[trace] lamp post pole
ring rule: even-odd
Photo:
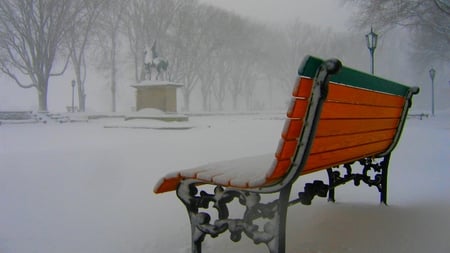
[[[367,34],[365,35],[368,48],[371,56],[371,73],[374,74],[374,53],[377,46],[378,35],[377,34],[373,32],[373,28],[371,26],[371,31]]]
[[[429,75],[431,80],[432,90],[432,115],[433,117],[435,113],[435,109],[434,94],[434,80],[436,72],[434,68],[432,67],[429,71]]]
[[[76,111],[74,109],[74,92],[75,84],[75,80],[72,80],[71,84],[72,88],[72,99],[71,112],[72,112]]]

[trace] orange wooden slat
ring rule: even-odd
[[[155,193],[162,193],[164,192],[176,190],[179,184],[182,179],[182,177],[173,177],[175,178],[171,178],[163,179],[163,181],[155,191]]]
[[[359,104],[380,106],[391,107],[403,107],[405,102],[405,98],[397,95],[394,95],[354,87],[342,85],[334,83],[329,83],[329,90],[327,98],[328,101],[337,101],[346,103]]]
[[[291,160],[289,159],[285,160],[277,160],[275,164],[271,174],[269,175],[267,175],[267,181],[271,181],[279,179],[285,175],[288,171],[290,167],[291,164]]]
[[[401,119],[395,118],[391,119],[324,119],[320,121],[317,128],[316,137],[325,136],[339,135],[355,133],[367,132],[380,130],[393,129],[397,128],[400,120]]]
[[[290,107],[287,113],[287,117],[290,118],[302,118],[305,116],[308,103],[308,101],[304,99],[300,98],[296,98],[298,99],[292,99],[291,102]]]
[[[288,140],[298,139],[302,130],[303,122],[303,120],[301,119],[286,119],[282,134],[283,135],[281,135],[283,139]]]
[[[306,174],[320,170],[329,168],[338,165],[368,157],[374,156],[384,151],[388,148],[391,143],[391,139],[386,141],[383,141],[364,145],[350,148],[327,152],[322,153],[312,154],[309,156],[306,164],[301,174]]]
[[[297,146],[297,140],[283,140],[283,139],[279,141],[279,143],[278,148],[276,153],[275,156],[278,160],[291,159],[293,156],[296,150]]]
[[[296,84],[292,93],[292,96],[295,97],[301,97],[306,98],[310,96],[313,83],[313,79],[304,77],[301,77],[297,79],[297,84]]]
[[[352,134],[342,135],[337,135],[325,137],[316,137],[313,142],[312,148],[310,153],[312,154],[325,152],[342,149],[345,149],[381,141],[392,140],[396,133],[396,129],[387,130],[372,132],[368,132]]]
[[[385,107],[371,106],[363,105],[349,104],[330,102],[326,101],[324,104],[321,116],[321,120],[326,119],[361,119],[384,118],[399,118],[404,108]]]

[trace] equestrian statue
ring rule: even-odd
[[[168,68],[169,63],[167,59],[160,57],[156,50],[156,40],[155,40],[150,50],[151,50],[151,57],[149,54],[147,48],[144,52],[144,58],[143,75],[141,79],[144,80],[148,78],[148,80],[152,80],[152,74],[153,70],[156,70],[156,75],[155,80],[159,80],[160,77],[162,81],[163,80],[165,79],[165,74]]]

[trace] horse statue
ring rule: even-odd
[[[154,41],[154,42],[150,50],[151,50],[151,57],[148,53],[149,50],[146,49],[144,52],[144,68],[143,68],[145,72],[143,80],[144,79],[146,79],[147,75],[149,80],[152,80],[152,69],[156,70],[156,75],[155,79],[159,81],[160,75],[163,81],[164,79],[164,75],[166,72],[168,68],[169,64],[168,60],[162,57],[160,57],[156,50],[156,41]]]

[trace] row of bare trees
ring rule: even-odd
[[[342,1],[357,7],[358,11],[354,18],[354,22],[356,26],[361,27],[375,26],[378,30],[386,31],[396,27],[402,27],[410,31],[413,39],[411,44],[415,47],[414,54],[419,62],[429,61],[432,59],[448,62],[450,61],[450,0],[388,0],[344,0]]]
[[[106,1],[104,0],[3,0],[0,3],[0,70],[23,88],[35,88],[37,93],[39,110],[46,111],[49,79],[54,76],[62,75],[70,62],[75,73],[78,89],[80,109],[84,111],[86,100],[84,85],[86,78],[86,61],[85,54],[94,29],[96,29],[96,21]]]
[[[38,94],[39,108],[45,110],[47,107],[47,101],[48,81],[51,76],[63,74],[66,64],[63,69],[55,72],[54,65],[58,52],[61,47],[65,37],[73,23],[74,13],[78,7],[74,2],[68,0],[56,1],[28,1],[9,1],[5,0],[0,2],[0,70],[14,80],[20,87],[27,88],[36,88]],[[23,80],[21,76],[26,76],[29,80]]]
[[[53,76],[62,75],[70,62],[75,75],[79,98],[79,109],[85,111],[86,101],[85,83],[86,83],[86,67],[94,61],[102,66],[102,71],[108,71],[112,99],[111,110],[116,111],[117,83],[118,65],[123,63],[124,41],[128,44],[129,55],[133,62],[135,81],[140,81],[142,69],[143,53],[148,44],[156,40],[170,61],[169,79],[185,84],[183,94],[188,109],[190,96],[200,79],[199,72],[208,73],[205,66],[212,56],[218,61],[222,56],[219,51],[231,53],[233,49],[228,38],[235,32],[234,26],[248,25],[246,21],[242,20],[237,16],[212,7],[200,5],[196,0],[138,0],[126,1],[116,0],[1,0],[0,5],[0,70],[23,88],[35,88],[38,96],[39,110],[46,111],[49,79]],[[87,58],[88,52],[94,52],[95,57]]]
[[[200,94],[204,111],[224,109],[226,99],[230,100],[234,109],[244,106],[250,110],[257,102],[254,97],[255,90],[264,83],[269,83],[268,89],[289,91],[298,66],[304,54],[314,54],[322,57],[363,58],[368,56],[352,45],[361,43],[360,38],[348,33],[340,33],[295,21],[284,27],[273,27],[253,22],[241,16],[212,6],[201,4],[195,0],[0,0],[0,70],[23,88],[36,88],[40,110],[47,110],[48,80],[53,76],[62,74],[70,65],[76,78],[79,108],[84,112],[86,105],[87,67],[95,65],[106,74],[111,92],[111,110],[116,111],[118,86],[120,75],[119,70],[126,66],[131,78],[136,82],[141,81],[144,56],[143,52],[156,40],[160,53],[170,61],[167,76],[170,80],[184,84],[182,91],[185,110],[189,110],[192,96],[195,90]],[[439,4],[445,13],[447,6],[439,0],[427,0]],[[374,4],[378,1],[369,1]]]

